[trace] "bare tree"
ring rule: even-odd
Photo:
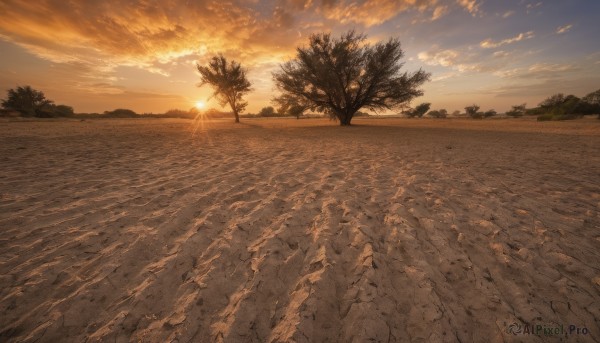
[[[337,39],[326,33],[310,35],[308,47],[298,48],[296,58],[281,65],[280,71],[273,73],[274,82],[283,95],[292,99],[305,108],[327,113],[333,118],[337,118],[342,126],[350,125],[354,115],[359,109],[364,108],[374,111],[387,109],[400,108],[414,98],[424,94],[419,88],[431,75],[421,70],[413,73],[399,72],[403,65],[400,61],[404,54],[397,39],[391,39],[386,42],[380,42],[372,46],[365,43],[366,36],[349,31]]]
[[[216,97],[222,107],[228,103],[234,114],[236,123],[239,123],[239,114],[247,107],[247,102],[243,101],[242,97],[251,90],[251,84],[246,77],[246,70],[243,69],[240,64],[235,61],[227,62],[227,58],[220,54],[212,58],[207,66],[196,65],[201,77],[201,82],[198,86],[210,85],[214,90],[213,97]]]

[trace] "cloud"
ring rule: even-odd
[[[420,52],[417,57],[423,62],[428,65],[435,66],[441,66],[462,72],[473,71],[478,71],[482,69],[480,65],[472,62],[474,56],[466,56],[458,51],[457,50],[449,49],[442,50],[436,47],[435,47],[429,51]]]
[[[446,2],[439,0],[323,0],[319,1],[309,0],[282,0],[286,3],[281,7],[289,8],[306,13],[316,14],[316,16],[338,23],[345,24],[359,24],[366,27],[370,27],[380,25],[394,18],[401,13],[412,10],[420,12],[431,12],[431,21],[437,20],[445,15],[449,12],[450,8]],[[474,15],[479,13],[479,3],[475,0],[457,0],[456,4]]]
[[[433,82],[437,82],[452,78],[458,76],[458,73],[454,72],[449,72],[451,73],[446,73],[438,75],[434,75],[432,79]]]
[[[536,63],[528,67],[509,69],[495,72],[494,75],[503,78],[535,79],[544,79],[555,78],[571,72],[579,71],[581,69],[577,66],[572,64],[548,63]]]
[[[502,18],[506,19],[507,18],[511,16],[516,12],[512,10],[510,10],[508,11],[503,14],[502,13]]]
[[[0,23],[0,34],[4,39],[23,47],[37,56],[57,63],[78,62],[93,65],[99,63],[115,66],[119,65],[136,66],[156,73],[167,74],[160,70],[160,64],[167,65],[185,57],[200,58],[208,52],[226,51],[235,52],[235,58],[260,49],[273,51],[282,42],[286,49],[290,41],[285,35],[286,31],[294,22],[293,15],[281,8],[275,7],[272,12],[262,16],[244,1],[236,2],[230,1],[222,2],[209,0],[187,1],[166,0],[159,2],[140,0],[124,2],[118,1],[103,1],[53,0],[30,2],[9,0],[0,2],[0,10],[3,14],[3,19]]]
[[[457,0],[457,3],[474,16],[478,14],[480,11],[479,6],[480,8],[480,4],[475,0]]]
[[[448,7],[446,6],[437,6],[433,11],[432,15],[431,20],[434,21],[440,18],[448,12]]]
[[[540,7],[543,5],[543,2],[539,1],[541,2],[531,3],[527,4],[526,7],[526,13],[530,13],[533,9]]]
[[[316,10],[317,12],[322,14],[325,18],[339,22],[343,24],[350,23],[356,23],[369,27],[381,24],[393,18],[403,12],[412,9],[423,11],[430,9],[436,10],[438,0],[337,0],[322,0]]]
[[[561,26],[556,29],[556,34],[562,34],[567,32],[571,29],[573,25],[572,24],[568,24],[568,25]]]
[[[450,11],[448,6],[439,0],[277,0],[267,3],[245,0],[199,0],[195,1],[175,0],[154,1],[146,0],[119,1],[115,0],[97,1],[59,0],[31,1],[3,0],[0,4],[3,19],[0,23],[0,38],[21,46],[38,57],[58,63],[74,62],[113,67],[120,66],[135,66],[157,74],[168,75],[168,65],[188,58],[203,59],[207,53],[228,52],[232,58],[248,60],[251,64],[264,55],[282,56],[291,53],[305,35],[310,33],[319,25],[319,29],[326,29],[341,24],[358,24],[368,27],[383,24],[403,12],[411,10],[431,13],[431,20],[439,19]],[[476,0],[459,0],[455,3],[473,14],[477,13],[479,6]]]
[[[597,88],[598,82],[600,82],[600,78],[596,76],[590,75],[590,76],[574,79],[561,79],[557,83],[557,79],[535,80],[531,83],[514,83],[493,87],[481,92],[486,93],[501,98],[516,98],[520,102],[527,98],[531,99],[530,105],[537,104],[549,95],[568,91],[568,94],[576,94],[582,97]]]
[[[495,51],[492,55],[493,57],[498,58],[503,58],[509,56],[510,54],[509,52],[501,50],[497,51]]]
[[[430,65],[437,65],[447,67],[451,67],[457,65],[457,61],[460,54],[454,50],[449,49],[445,50],[435,51],[430,51],[420,52],[418,55],[418,59]]]
[[[491,39],[487,39],[479,43],[482,48],[494,48],[520,41],[533,38],[534,37],[534,33],[533,31],[529,31],[525,33],[521,33],[514,37],[495,42]]]
[[[434,46],[427,51],[420,52],[417,56],[419,60],[428,65],[443,67],[453,70],[454,72],[445,74],[434,79],[434,81],[441,80],[461,75],[477,73],[481,74],[498,72],[511,63],[511,58],[512,52],[502,51],[497,51],[492,53],[488,51],[468,48],[463,50],[451,49],[443,49],[437,46]]]

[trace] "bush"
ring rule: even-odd
[[[483,114],[480,112],[478,112],[480,108],[481,107],[473,103],[473,105],[465,107],[466,114],[470,117],[474,119],[479,119],[483,118]]]
[[[591,114],[594,110],[594,105],[587,100],[583,100],[573,95],[566,96],[561,93],[550,96],[539,104],[544,113],[549,113],[555,116],[567,116],[564,118],[570,119],[574,119],[584,114]],[[590,93],[584,98],[593,99],[593,93]],[[558,119],[561,120],[567,120],[565,119]]]
[[[162,117],[171,118],[195,118],[195,117],[198,113],[196,110],[195,112],[176,109],[172,109],[165,112],[162,116]]]
[[[428,115],[433,118],[441,119],[442,118],[446,118],[448,114],[447,111],[448,110],[442,109],[438,110],[434,110],[429,112]]]
[[[116,118],[132,118],[139,117],[137,113],[132,110],[126,109],[116,109],[112,111],[105,111],[104,114],[105,117]]]
[[[485,118],[489,118],[497,115],[497,112],[495,110],[491,109],[492,110],[489,110],[483,113],[483,115]]]
[[[534,108],[526,109],[525,111],[525,115],[534,116],[539,116],[545,114],[545,111],[540,107],[536,107]]]
[[[576,114],[557,114],[547,113],[537,117],[538,122],[539,121],[557,121],[572,120],[576,119],[584,117],[582,116],[584,115]]]
[[[75,116],[74,115],[74,111],[73,107],[65,105],[52,105],[52,109],[54,114],[58,116],[67,117]]]
[[[417,117],[421,118],[424,114],[428,112],[430,108],[431,103],[422,103],[418,105],[413,109],[406,112],[405,113],[408,117],[412,118]]]
[[[22,116],[31,116],[44,117],[51,116],[50,106],[53,104],[53,101],[47,99],[43,92],[36,90],[29,86],[20,87],[20,86],[15,89],[9,89],[7,92],[7,99],[2,99],[2,108],[6,110],[12,110],[20,112]]]
[[[258,116],[263,117],[274,117],[279,116],[276,112],[274,108],[271,106],[266,107],[262,108],[258,114]]]
[[[522,117],[526,112],[526,104],[524,103],[520,105],[514,105],[510,111],[506,112],[506,115],[515,118]]]

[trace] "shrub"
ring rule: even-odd
[[[573,95],[563,96],[565,95],[561,93],[550,96],[539,104],[544,113],[549,113],[558,116],[567,115],[567,119],[575,119],[570,115],[575,114],[583,114],[594,109],[587,101],[584,101]],[[588,94],[590,97],[592,94]]]
[[[577,119],[583,117],[583,115],[577,114],[557,114],[547,113],[537,117],[538,122],[539,121],[557,121],[572,120]]]
[[[275,109],[271,106],[267,106],[269,107],[264,107],[259,111],[258,116],[263,117],[274,117],[279,115],[275,112]]]
[[[162,115],[162,117],[171,118],[195,118],[198,113],[197,109],[193,108],[192,110],[188,111],[177,109],[173,109],[169,110]]]
[[[417,117],[421,117],[426,113],[429,111],[431,103],[422,103],[418,105],[413,109],[406,112],[407,116],[411,118]]]
[[[497,113],[494,109],[490,109],[492,110],[489,110],[483,113],[483,115],[485,118],[489,118],[497,115]]]
[[[131,118],[138,117],[138,114],[132,110],[128,109],[116,109],[112,111],[105,111],[104,114],[105,117],[118,118]]]
[[[537,117],[537,121],[549,121],[553,120],[553,115],[551,114],[542,114]]]
[[[69,117],[74,115],[74,111],[73,107],[65,105],[52,105],[53,109],[53,112],[58,116],[60,116]]]
[[[438,110],[434,110],[429,112],[429,113],[427,114],[433,118],[441,119],[439,118],[446,118],[448,114],[447,111],[448,110],[442,109]]]
[[[526,112],[526,103],[524,103],[520,105],[514,105],[510,111],[506,112],[506,115],[515,118],[522,117]]]
[[[20,86],[15,89],[9,89],[7,92],[7,99],[2,99],[2,108],[9,110],[14,110],[20,112],[22,116],[33,116],[42,117],[51,116],[51,112],[49,108],[53,103],[53,101],[47,99],[43,92],[36,90],[29,86],[20,87]]]
[[[474,104],[470,106],[468,106],[464,108],[468,116],[475,119],[479,119],[483,118],[483,114],[482,114],[479,112],[480,106]]]

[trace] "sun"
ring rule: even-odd
[[[203,109],[205,107],[205,103],[202,101],[198,101],[195,103],[195,107],[198,109]]]

